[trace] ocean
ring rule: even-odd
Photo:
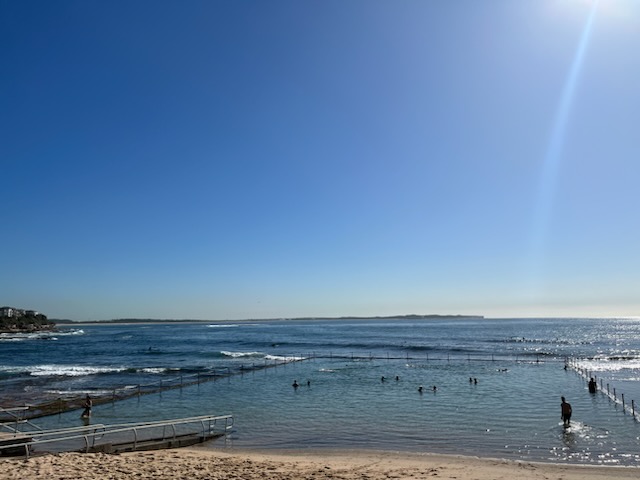
[[[210,448],[241,449],[357,449],[444,453],[549,462],[609,465],[640,465],[640,416],[635,401],[640,402],[640,319],[398,319],[291,320],[187,323],[62,325],[59,332],[21,335],[0,334],[0,406],[25,405],[58,398],[78,398],[88,393],[104,400],[121,392],[153,392],[116,401],[95,402],[91,423],[115,423],[168,419],[209,414],[235,416],[232,434],[210,443]],[[49,429],[83,425],[78,410],[36,419],[34,423]],[[560,417],[560,397],[564,395],[573,407],[572,427],[564,429]],[[588,393],[586,377],[595,376],[600,390],[596,394]],[[148,390],[151,385],[182,383],[182,388]]]

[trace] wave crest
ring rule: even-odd
[[[247,357],[254,358],[264,358],[264,354],[260,352],[255,351],[249,352],[240,352],[224,351],[219,352],[224,356],[226,356],[234,358],[243,358]]]

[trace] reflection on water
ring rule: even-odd
[[[92,422],[105,423],[209,414],[234,414],[236,428],[226,445],[241,448],[356,448],[470,454],[543,461],[551,460],[584,463],[638,464],[639,459],[638,424],[611,406],[604,397],[596,399],[587,391],[581,378],[573,372],[564,370],[561,363],[481,362],[437,362],[313,360],[275,369],[259,371],[187,388],[95,407]],[[572,403],[574,413],[571,426],[565,429],[560,421],[560,394]],[[291,385],[295,378],[301,386],[295,390]],[[418,388],[421,384],[427,388],[421,396]],[[437,385],[437,393],[429,389]]]
[[[234,324],[232,328],[215,328],[207,325],[87,326],[81,335],[65,335],[52,342],[35,339],[3,342],[0,352],[0,388],[7,399],[10,391],[33,398],[45,394],[61,397],[106,391],[113,386],[132,386],[180,376],[208,374],[213,368],[226,368],[243,373],[202,384],[94,406],[91,423],[116,423],[175,418],[205,414],[234,414],[236,427],[228,442],[234,448],[359,448],[467,454],[519,459],[582,463],[637,465],[640,461],[640,423],[604,394],[588,394],[585,381],[573,369],[563,369],[565,356],[578,357],[607,384],[628,394],[627,399],[640,399],[640,369],[640,322],[610,320],[483,320],[431,321],[335,321]],[[242,372],[239,366],[268,362],[273,358],[311,358],[272,369]],[[81,426],[80,410],[41,420],[50,426]],[[564,395],[573,407],[572,428],[564,430],[560,423],[560,397]],[[291,385],[295,379],[301,386],[296,390]]]

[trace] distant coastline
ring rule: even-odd
[[[52,319],[51,321],[57,324],[62,325],[95,324],[147,324],[170,323],[197,323],[260,322],[287,321],[309,321],[324,320],[322,321],[341,320],[435,320],[466,319],[473,320],[484,319],[485,317],[481,315],[451,315],[429,314],[409,314],[407,315],[377,316],[352,316],[330,317],[306,317],[249,319],[233,320],[212,320],[190,319],[177,319],[127,318],[103,320],[98,320],[76,321],[65,319]]]

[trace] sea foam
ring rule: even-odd
[[[36,366],[26,367],[27,371],[33,376],[81,376],[106,373],[121,372],[127,369],[124,367],[106,367],[90,366],[68,365],[38,365]]]

